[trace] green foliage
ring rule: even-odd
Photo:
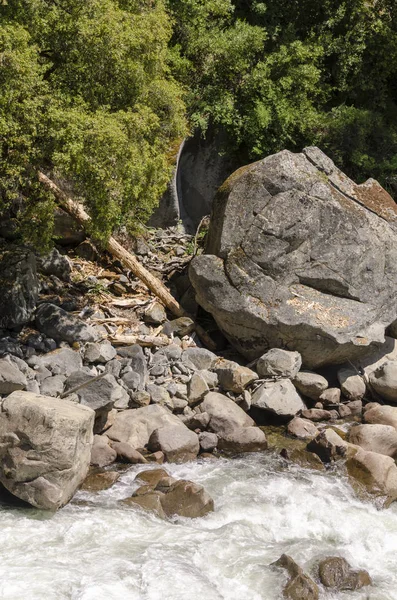
[[[339,166],[358,179],[375,176],[386,184],[395,173],[397,124],[397,10],[395,0],[321,0],[280,0],[276,2],[244,0],[168,0],[176,24],[172,40],[174,72],[189,90],[187,100],[190,120],[204,132],[209,125],[228,131],[227,149],[235,148],[243,160],[249,161],[283,149],[299,150],[305,145],[317,143],[338,161]]]
[[[47,223],[47,238],[50,233],[52,202],[38,187],[36,172],[41,168],[64,182],[77,196],[82,198],[93,219],[93,234],[104,240],[118,224],[127,222],[132,227],[147,219],[165,188],[169,177],[170,167],[167,157],[171,143],[186,132],[182,88],[170,75],[168,42],[171,35],[171,24],[161,1],[73,0],[14,0],[0,9],[3,13],[0,29],[0,133],[3,164],[0,173],[0,192],[3,211],[11,205],[16,210],[25,234],[30,231],[30,238],[35,239],[40,224]],[[32,224],[31,228],[23,226],[25,212]]]

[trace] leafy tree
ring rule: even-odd
[[[171,143],[186,132],[182,88],[170,75],[168,42],[171,35],[171,24],[161,0],[56,0],[15,0],[2,8],[0,31],[0,130],[2,161],[0,173],[0,191],[3,211],[11,205],[16,209],[21,227],[34,239],[43,224],[51,225],[52,201],[39,187],[36,175],[38,167],[51,172],[53,176],[66,182],[77,197],[82,197],[93,219],[93,231],[97,237],[106,238],[117,224],[124,222],[135,225],[148,217],[167,183],[170,170],[168,154]]]
[[[397,11],[395,0],[280,0],[276,2],[268,0],[168,0],[176,24],[172,40],[174,71],[189,89],[187,101],[190,118],[204,133],[209,124],[229,132],[228,151],[233,145],[240,152],[242,160],[251,160],[285,148],[300,150],[303,145],[317,143],[337,161],[339,166],[358,179],[376,176],[385,184],[390,183],[396,171],[397,153],[397,36]]]

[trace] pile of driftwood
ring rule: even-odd
[[[112,256],[120,261],[126,269],[130,270],[138,279],[144,283],[147,287],[175,317],[191,317],[173,296],[161,280],[150,272],[148,268],[143,264],[143,260],[124,248],[112,235],[105,246],[107,250]],[[61,208],[74,218],[84,229],[89,229],[90,218],[82,206],[67,195],[64,191],[42,172],[38,172],[38,178],[42,185],[53,194]],[[167,264],[168,273],[190,260],[187,256],[175,256],[175,250],[178,246],[174,246],[174,240],[168,239],[166,233],[161,241],[161,233],[159,233],[155,246],[170,254],[170,259]],[[211,349],[215,349],[215,344],[206,331],[199,324],[195,323],[195,330],[204,345]],[[157,255],[148,248],[145,252],[140,251],[141,257],[146,255],[146,264],[150,266],[151,271],[155,268],[152,263],[157,260],[161,263],[161,269],[164,274],[164,261],[153,258]],[[112,343],[140,343],[145,346],[145,340],[140,336],[116,336],[121,340],[114,339]],[[161,345],[166,343],[162,336],[156,335],[146,340],[146,345]],[[179,239],[184,238],[186,234],[181,234]]]

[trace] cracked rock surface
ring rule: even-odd
[[[395,321],[397,314],[397,206],[384,189],[373,179],[359,186],[338,170],[332,161],[317,148],[306,148],[300,155],[284,151],[236,171],[218,191],[212,215],[206,254],[198,256],[191,262],[190,275],[198,302],[213,315],[219,327],[235,347],[251,361],[271,348],[279,347],[300,352],[305,368],[357,359],[384,341],[385,328]]]

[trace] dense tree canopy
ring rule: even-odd
[[[227,129],[229,138],[242,153],[242,160],[259,158],[286,147],[297,151],[306,144],[318,144],[334,158],[351,176],[361,179],[371,176],[377,177],[385,184],[390,183],[396,173],[397,165],[397,10],[395,0],[278,0],[169,0],[175,23],[173,41],[175,68],[189,89],[188,104],[192,121],[204,129],[210,121]]]
[[[340,167],[359,180],[373,175],[391,189],[397,173],[397,10],[395,0],[181,0],[103,0],[9,0],[0,6],[0,200],[3,213],[11,205],[22,230],[32,239],[43,239],[43,225],[50,231],[53,210],[52,199],[38,186],[37,169],[44,169],[84,201],[93,218],[94,233],[105,238],[119,222],[144,222],[166,186],[170,171],[171,148],[191,127],[205,131],[209,125],[228,132],[227,152],[237,152],[244,162],[287,148],[298,150],[308,144],[318,144],[335,159]]]
[[[38,168],[44,169],[71,185],[75,194],[83,196],[87,207],[93,217],[95,234],[105,237],[122,220],[145,220],[155,205],[169,178],[168,148],[173,139],[185,133],[185,119],[181,88],[170,75],[168,63],[168,43],[171,33],[170,21],[161,1],[123,0],[14,0],[2,8],[0,35],[0,132],[2,160],[0,175],[0,187],[3,209],[11,203],[20,205],[19,220],[33,239],[51,219],[52,208],[50,199],[39,189],[36,174]]]

